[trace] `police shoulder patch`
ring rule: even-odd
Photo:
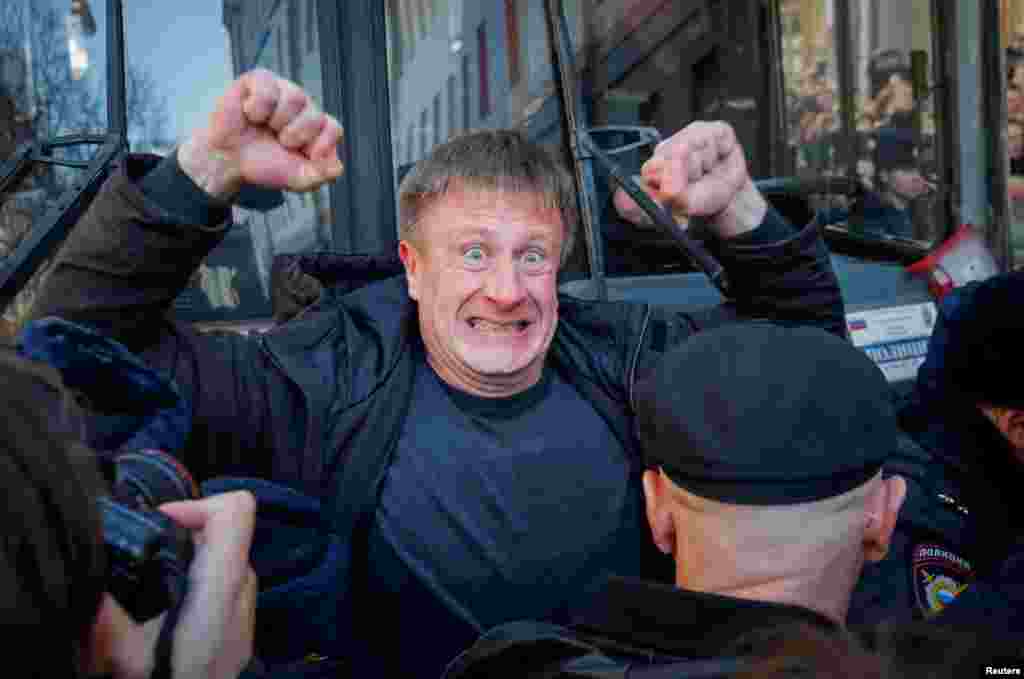
[[[947,547],[936,543],[925,542],[916,544],[911,551],[911,576],[918,606],[925,617],[930,617],[940,612],[962,592],[974,577],[974,570],[971,563]]]

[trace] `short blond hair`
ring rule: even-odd
[[[529,140],[522,131],[516,129],[477,130],[459,135],[436,147],[413,167],[401,182],[399,189],[399,217],[398,236],[400,240],[411,240],[425,208],[435,203],[448,191],[455,189],[483,192],[509,192],[537,195],[540,207],[559,210],[563,222],[564,234],[560,258],[561,266],[567,262],[575,243],[579,218],[573,179],[559,158],[545,147]]]

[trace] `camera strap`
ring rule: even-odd
[[[187,597],[183,595],[178,600],[167,612],[159,634],[154,654],[154,669],[150,679],[172,679],[173,673],[172,663],[173,639],[176,626]]]

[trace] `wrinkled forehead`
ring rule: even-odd
[[[417,228],[425,240],[447,240],[469,231],[475,231],[497,235],[519,235],[550,240],[560,242],[564,236],[563,217],[554,197],[538,191],[495,189],[480,189],[469,187],[453,187],[422,205],[417,222]]]

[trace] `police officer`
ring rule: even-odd
[[[897,49],[887,49],[876,52],[869,61],[867,73],[870,87],[869,98],[864,114],[877,125],[900,127],[911,127],[914,107],[911,67],[909,56],[905,51]]]
[[[904,238],[914,238],[914,233],[910,209],[911,203],[936,187],[922,175],[917,154],[918,136],[910,127],[886,127],[875,131],[876,143],[874,154],[877,193],[868,194],[865,207],[865,228],[880,230],[884,233]]]
[[[676,560],[675,586],[611,577],[578,614],[572,631],[540,626],[532,639],[523,626],[493,630],[449,667],[449,677],[501,676],[503,663],[514,657],[517,677],[552,671],[583,659],[586,667],[607,667],[618,662],[644,664],[727,655],[741,637],[762,628],[800,622],[830,634],[842,634],[853,589],[864,563],[880,561],[886,554],[908,486],[902,477],[882,474],[883,462],[896,449],[899,433],[885,378],[865,355],[841,339],[816,330],[755,324],[727,326],[707,333],[666,356],[658,371],[638,388],[636,418],[647,467],[643,481],[647,517],[656,547]]]
[[[1024,294],[1024,271],[1013,271],[958,288],[943,299],[924,365],[920,367],[913,401],[901,416],[906,429],[934,460],[933,468],[943,468],[949,491],[968,518],[960,555],[968,558],[976,575],[975,582],[959,584],[963,595],[941,613],[940,621],[999,620],[999,624],[1020,633],[1024,628],[1024,546],[1019,496],[1024,480],[1024,376],[1017,353],[1024,337],[1024,317],[1018,309]],[[928,585],[944,573],[932,570]],[[917,568],[919,583],[925,583],[925,576]]]

